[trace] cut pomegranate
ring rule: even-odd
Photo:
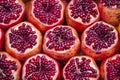
[[[23,0],[0,0],[0,28],[7,29],[12,26],[22,21],[22,20],[24,16],[25,10],[25,6],[23,2],[21,1]]]
[[[101,19],[106,22],[115,26],[119,26],[118,25],[120,22],[120,0],[100,0],[99,4],[99,8]]]
[[[85,30],[82,34],[81,40],[82,42],[82,46],[81,44],[82,48],[82,51],[86,54],[92,57],[97,60],[101,60],[106,58],[112,55],[118,50],[119,46],[118,32],[117,31],[114,27],[115,26],[113,26],[102,21],[98,21],[100,22],[97,22],[92,25]]]
[[[60,73],[58,61],[57,63],[56,61],[45,54],[38,54],[33,56],[29,58],[28,58],[24,64],[22,72],[22,80],[59,80],[60,76]]]
[[[63,69],[63,73],[62,73],[64,80],[99,80],[100,75],[98,66],[96,64],[93,58],[86,56],[76,56],[72,58],[71,58],[64,67]]]
[[[76,55],[80,49],[80,41],[78,37],[78,35],[75,29],[69,26],[66,26],[60,25],[58,26],[57,26],[47,31],[46,32],[44,36],[43,49],[43,51],[52,57],[58,60],[66,60],[70,58],[71,58],[71,57]]]
[[[40,52],[42,43],[42,35],[39,31],[39,30],[36,29],[31,23],[27,22],[22,22],[14,26],[9,29],[8,30],[5,36],[6,41],[5,43],[6,51],[15,57],[20,60],[24,60],[33,55],[39,52]]]
[[[0,52],[0,79],[3,80],[19,80],[20,79],[20,75],[21,65],[19,61],[8,54],[9,53],[4,52]]]
[[[4,32],[0,27],[0,50],[2,50],[4,41]]]
[[[95,22],[99,20],[99,15],[100,17],[97,5],[93,0],[71,0],[66,9],[66,16],[67,24],[70,25],[79,30],[82,31],[90,25]]]
[[[100,68],[101,72],[101,76],[103,80],[120,80],[120,54],[117,54],[103,61]]]
[[[29,4],[28,17],[28,21],[29,21],[35,25],[36,25],[39,30],[44,32],[49,29],[57,25],[59,25],[63,23],[64,21],[64,5],[62,1],[60,0],[32,0],[30,6]]]

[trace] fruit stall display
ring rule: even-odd
[[[120,80],[120,40],[120,0],[0,0],[0,79],[3,80]]]

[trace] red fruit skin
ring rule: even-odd
[[[0,50],[4,49],[3,48],[4,39],[5,35],[3,30],[0,28]]]
[[[82,24],[75,21],[73,19],[70,18],[70,16],[68,15],[68,12],[69,12],[68,6],[66,7],[66,9],[65,9],[65,16],[66,16],[66,20],[68,25],[69,25],[77,29],[77,30],[79,30],[79,31],[84,31],[87,27],[90,26],[90,25],[100,20],[100,14],[97,19],[92,23],[88,25]],[[68,5],[70,5],[68,4]]]
[[[44,33],[48,30],[58,25],[59,25],[63,24],[64,20],[64,16],[62,16],[62,18],[59,22],[59,23],[53,26],[47,25],[49,26],[42,24],[44,23],[42,23],[37,19],[35,18],[32,12],[33,10],[32,9],[32,5],[35,0],[33,0],[28,4],[29,6],[28,10],[26,14],[27,14],[27,20],[31,23],[37,27],[35,28],[37,28],[42,32]],[[63,2],[61,1],[63,9],[63,13],[64,15],[64,11],[65,7]]]
[[[112,24],[112,25],[117,27],[119,25],[120,21],[120,8],[114,8],[116,9],[105,7],[107,6],[103,6],[100,2],[98,5],[98,7],[100,12],[100,16],[102,20],[110,24]]]
[[[16,22],[6,25],[4,25],[0,24],[0,28],[7,30],[9,28],[19,23],[23,20],[25,12],[25,5],[22,0],[16,0],[23,6],[24,10],[23,13],[20,17],[19,20],[16,21]]]
[[[4,54],[8,57],[6,58],[9,58],[9,60],[15,61],[17,65],[17,68],[18,66],[16,77],[15,75],[16,79],[14,80],[20,80],[21,66],[22,68],[20,61],[19,63],[19,59],[18,61],[15,57],[14,59],[10,54],[9,56],[9,53],[2,51],[0,51],[0,54]]]

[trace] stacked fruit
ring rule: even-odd
[[[119,46],[119,42],[120,26],[118,27],[120,23],[120,0],[62,0],[0,0],[0,79],[3,80],[62,80],[103,80],[120,80],[120,61]]]

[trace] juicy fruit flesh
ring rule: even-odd
[[[22,12],[22,6],[19,4],[14,2],[17,0],[0,0],[0,23],[7,24],[9,24],[11,21],[16,20],[20,17],[20,13]]]
[[[61,12],[62,6],[59,2],[59,0],[35,0],[34,3],[34,8],[33,12],[36,18],[40,20],[39,21],[45,24],[51,25],[57,22],[59,21],[57,20],[59,20],[61,16]]]
[[[49,31],[47,34],[47,36],[49,39],[49,40],[46,45],[48,48],[49,49],[55,49],[57,51],[63,51],[69,49],[75,42],[75,37],[74,37],[71,29],[69,28],[60,26],[60,27],[53,28],[55,29],[53,31]]]
[[[107,76],[106,74],[107,80],[120,80],[120,56],[116,56],[118,57],[114,60],[109,60],[106,64],[106,72]]]
[[[9,33],[9,43],[10,43],[12,48],[16,48],[17,50],[21,52],[26,52],[24,51],[28,48],[33,48],[33,46],[34,46],[38,43],[36,42],[37,36],[35,31],[32,31],[32,30],[31,26],[24,23],[23,24],[19,26],[18,30],[12,29],[11,28],[11,33]]]
[[[92,46],[93,49],[97,51],[101,51],[99,50],[104,49],[110,47],[111,47],[112,44],[115,44],[115,38],[116,40],[115,32],[112,31],[115,30],[111,27],[109,27],[109,26],[102,23],[98,23],[96,24],[92,27],[86,32],[87,36],[85,40],[87,45],[90,46]]]
[[[38,56],[35,58],[33,58],[29,60],[28,64],[26,64],[25,68],[26,66],[26,72],[25,70],[26,74],[24,78],[26,80],[32,80],[30,79],[35,80],[44,80],[42,79],[49,80],[53,80],[53,76],[54,78],[56,71],[57,73],[56,68],[55,64],[56,66],[55,62],[54,64],[52,60],[48,60],[45,56],[40,56],[42,57]]]
[[[64,73],[66,77],[66,79],[73,80],[84,80],[82,79],[86,80],[90,80],[90,78],[97,78],[97,74],[98,76],[97,71],[98,70],[96,70],[90,66],[91,61],[90,60],[85,58],[84,56],[82,59],[82,61],[79,61],[79,58],[72,59],[66,67],[65,69],[65,73]]]
[[[81,18],[83,23],[89,23],[91,19],[91,16],[95,18],[97,17],[98,13],[96,9],[96,5],[94,4],[92,0],[73,0],[73,4],[70,5],[71,15],[74,19],[79,18]]]
[[[100,2],[105,6],[109,7],[110,8],[115,7],[116,8],[120,8],[120,0],[101,0]]]
[[[9,60],[5,59],[8,57],[6,55],[2,54],[0,54],[0,79],[5,80],[14,80],[13,71],[16,71],[17,70],[17,66],[16,62]]]

